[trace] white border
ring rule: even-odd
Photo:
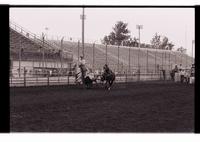
[[[149,134],[141,133],[143,134],[131,133],[95,133],[97,134],[91,133],[77,133],[41,133],[13,133],[9,134],[0,134],[0,140],[3,142],[59,142],[199,142],[200,140],[200,135],[192,134],[184,133],[186,134],[177,134],[171,133],[167,134],[153,133]],[[72,0],[18,0],[0,0],[0,4],[6,4],[39,5],[45,4],[54,5],[109,5],[163,5],[170,5],[168,6],[180,5],[184,6],[185,5],[196,5],[200,4],[200,0],[165,0],[167,1],[161,0],[133,0],[135,1],[127,0]]]
[[[200,4],[200,1],[198,0],[162,0],[0,0],[0,3],[3,4],[15,4],[38,5],[46,4],[55,5],[91,5],[195,5]]]
[[[199,142],[200,138],[200,135],[190,134],[130,134],[132,133],[126,134],[119,133],[109,134],[93,134],[83,134],[85,133],[79,134],[74,133],[72,134],[64,134],[66,133],[60,134],[56,134],[48,133],[50,134],[45,133],[35,134],[25,133],[23,134],[6,134],[0,135],[1,137],[1,141],[4,142],[11,142],[9,141],[16,142],[65,142]]]

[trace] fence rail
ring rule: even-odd
[[[44,76],[28,76],[25,71],[23,74],[23,76],[14,77],[13,74],[11,75],[9,81],[10,87],[16,87],[39,86],[43,86],[60,85],[65,85],[76,84],[75,81],[76,80],[74,75],[56,76],[52,76],[44,74],[42,75]],[[120,74],[116,74],[116,78],[115,82],[118,83],[124,83],[141,81],[160,80],[170,80],[170,77],[168,73],[166,74],[161,73],[163,72],[155,73],[139,73],[131,73],[125,72],[127,73]]]

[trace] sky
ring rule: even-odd
[[[85,8],[85,13],[86,17],[85,22],[85,42],[91,42],[100,43],[100,39],[109,34],[112,30],[117,21],[122,21],[128,24],[128,28],[132,37],[138,37],[138,29],[135,28],[137,24],[143,25],[143,28],[140,33],[142,43],[150,43],[150,41],[156,32],[162,36],[167,36],[170,41],[175,44],[175,49],[181,46],[187,49],[187,54],[191,56],[192,46],[192,40],[194,40],[194,33],[195,29],[194,22],[194,8]],[[73,41],[81,40],[82,27],[82,22],[80,16],[82,13],[82,8],[10,8],[10,20],[18,24],[32,32],[38,35],[42,35],[42,32],[46,34],[48,39],[60,39],[64,36],[64,40],[69,40],[71,36]],[[48,30],[45,30],[45,27],[48,27]]]

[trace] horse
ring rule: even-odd
[[[97,78],[93,72],[92,74],[92,72],[89,68],[85,67],[83,70],[82,66],[80,66],[76,65],[75,68],[76,70],[75,79],[76,77],[75,82],[77,84],[81,84],[86,85],[84,86],[88,89],[92,87],[94,81],[95,82],[97,83]]]
[[[111,70],[110,73],[108,73],[104,72],[101,77],[101,81],[106,81],[105,86],[106,89],[110,90],[112,85],[115,80],[115,75]]]

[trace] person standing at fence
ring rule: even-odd
[[[190,84],[196,83],[195,82],[195,65],[193,63],[192,66],[190,70],[191,70],[190,77],[190,82],[189,80]]]
[[[184,81],[185,74],[185,70],[183,69],[181,69],[180,72],[180,80],[182,84]]]
[[[195,66],[196,65],[192,64],[191,71],[191,75],[189,76],[194,77],[195,75]]]
[[[179,66],[179,70],[180,72],[183,68],[181,63]]]
[[[82,76],[82,81],[84,85],[84,80],[86,73],[87,69],[86,68],[86,62],[83,56],[80,56],[80,62],[79,66],[81,70]]]
[[[166,80],[166,73],[165,69],[162,70],[163,74],[163,79]]]
[[[178,72],[178,70],[179,72],[178,67],[176,63],[174,69],[172,69],[171,76],[172,76],[172,80],[176,82],[177,80]]]
[[[179,72],[178,71],[178,67],[176,63],[174,70],[175,73]]]
[[[160,71],[161,71],[163,78],[164,81],[166,78],[165,68],[164,70],[163,66]]]

